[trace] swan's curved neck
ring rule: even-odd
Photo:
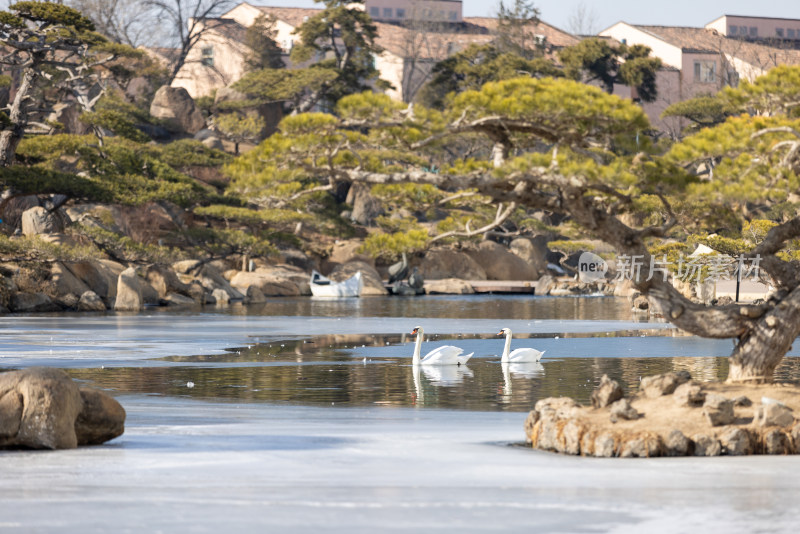
[[[412,365],[418,365],[420,362],[421,345],[422,341],[423,331],[418,329],[412,360]]]
[[[506,334],[506,338],[502,355],[501,362],[505,362],[508,361],[512,336],[512,334],[509,330]]]

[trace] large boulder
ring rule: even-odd
[[[118,276],[126,267],[110,260],[91,260],[82,262],[66,263],[65,266],[68,270],[87,285],[89,289],[96,293],[108,305],[116,297],[117,293]]]
[[[337,265],[329,275],[332,280],[339,282],[351,277],[358,272],[362,272],[362,286],[361,296],[366,296],[387,295],[388,293],[377,270],[372,266],[362,261],[351,261],[346,263]]]
[[[604,374],[598,386],[591,394],[591,401],[594,408],[603,408],[610,405],[624,397],[624,393],[618,382],[609,378],[608,375]]]
[[[76,307],[78,311],[105,311],[106,307],[101,298],[93,291],[89,290],[80,295],[79,301]]]
[[[244,299],[244,294],[235,288],[226,280],[218,269],[210,265],[206,264],[201,266],[194,277],[208,292],[212,293],[217,289],[222,289],[228,294],[229,300],[240,301]],[[181,281],[188,282],[184,277]]]
[[[141,311],[144,307],[144,300],[142,286],[135,269],[131,267],[120,273],[118,277],[117,294],[114,309],[118,311]]]
[[[0,374],[0,448],[66,449],[82,445],[99,444],[121,435],[124,431],[125,411],[117,401],[101,391],[78,386],[66,373],[60,370],[44,368],[31,368]]]
[[[348,195],[348,203],[352,198],[352,209],[350,217],[353,221],[366,226],[372,225],[377,217],[383,215],[385,211],[379,199],[371,194],[369,186],[357,183],[352,186]]]
[[[78,278],[62,263],[56,262],[51,265],[51,280],[54,284],[57,295],[61,296],[65,296],[70,294],[79,296],[91,289],[82,281]]]
[[[449,278],[447,279],[439,279],[426,282],[424,286],[427,294],[473,294],[475,289],[467,282],[463,280],[454,278]]]
[[[163,266],[155,264],[148,266],[145,272],[145,278],[150,285],[156,290],[159,298],[164,299],[169,293],[175,293],[189,297],[191,296],[189,285],[182,282],[174,271]]]
[[[253,292],[252,288],[258,289],[261,295],[268,297],[310,295],[309,278],[308,274],[293,266],[281,265],[282,266],[261,267],[251,272],[239,271],[230,279],[230,284],[239,291],[258,298],[258,294]]]
[[[329,263],[341,264],[353,261],[361,261],[374,266],[374,261],[369,255],[359,252],[360,247],[364,244],[363,240],[356,239],[351,240],[337,241],[333,246],[331,251],[327,259]]]
[[[50,234],[63,232],[65,224],[63,215],[57,212],[52,212],[41,206],[35,206],[23,212],[21,217],[22,231],[23,235]]]
[[[37,293],[19,292],[12,295],[10,305],[11,310],[18,313],[30,313],[45,312],[60,311],[61,309],[58,305],[54,303],[50,297],[43,293]]]
[[[451,249],[442,248],[428,251],[425,255],[419,267],[419,272],[426,281],[453,278],[458,278],[464,280],[487,280],[487,275],[484,269],[474,260],[468,254]]]
[[[154,117],[161,120],[168,129],[174,132],[194,134],[205,127],[205,122],[202,113],[186,90],[180,87],[163,86],[156,91],[150,107],[150,114]]]
[[[467,254],[483,268],[488,280],[537,280],[540,274],[535,267],[510,251],[505,247],[493,241],[486,240],[480,243],[477,248],[468,250]]]
[[[535,270],[540,276],[547,272],[547,254],[549,250],[547,246],[547,237],[540,235],[532,238],[523,237],[514,239],[509,246],[509,250],[524,261]]]

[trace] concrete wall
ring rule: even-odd
[[[365,9],[374,19],[396,21],[411,19],[418,19],[430,21],[462,22],[462,2],[447,0],[366,0]],[[403,17],[399,16],[397,9],[403,10]]]
[[[658,38],[650,34],[623,22],[620,22],[601,32],[599,35],[612,38],[630,45],[637,44],[645,45],[651,48],[653,56],[660,58],[665,65],[680,69],[682,68],[681,49],[665,42]]]
[[[757,17],[735,16],[725,15],[707,24],[706,28],[713,29],[723,35],[734,37],[745,37],[761,39],[788,38],[800,39],[800,19],[762,18]],[[756,28],[756,35],[751,34],[751,28]],[[778,29],[782,30],[783,36],[778,35]],[[793,35],[790,37],[788,30],[793,30]],[[743,35],[743,27],[745,32]]]
[[[173,87],[184,87],[193,98],[208,95],[215,89],[225,86],[241,78],[244,72],[244,57],[246,53],[245,47],[239,43],[233,42],[211,31],[204,34],[199,43],[192,49],[187,57],[187,61],[172,84]],[[203,51],[207,48],[213,49],[213,67],[202,64]]]

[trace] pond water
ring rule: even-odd
[[[540,532],[614,531],[669,531],[725,525],[724,532],[753,531],[768,523],[772,532],[789,531],[799,517],[788,497],[800,489],[800,481],[789,472],[800,465],[796,458],[632,461],[568,458],[508,446],[521,442],[524,417],[539,398],[570,395],[585,403],[603,373],[619,381],[628,392],[636,389],[642,376],[679,369],[688,369],[697,380],[724,379],[732,341],[702,339],[680,333],[668,324],[631,311],[625,299],[482,296],[323,300],[278,298],[263,306],[172,312],[151,309],[141,314],[87,314],[4,317],[0,323],[0,370],[43,365],[65,368],[74,378],[111,391],[129,411],[125,435],[103,446],[55,453],[0,452],[0,528],[3,532],[60,531],[190,531],[276,530],[305,531],[447,530],[530,530],[533,516]],[[407,333],[420,324],[426,331],[423,353],[441,344],[455,344],[475,354],[465,367],[416,368],[410,364],[414,338]],[[514,330],[513,347],[530,346],[546,352],[540,364],[500,364],[502,326]],[[800,380],[800,352],[791,352],[777,372],[780,380]],[[755,498],[772,514],[767,523],[757,523],[737,503]]]

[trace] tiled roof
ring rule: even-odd
[[[270,14],[279,19],[295,27],[299,26],[304,22],[307,17],[313,16],[322,11],[322,9],[312,8],[273,7],[267,6],[254,6],[266,14]]]
[[[720,53],[737,58],[759,68],[771,68],[780,64],[791,65],[800,65],[800,51],[788,48],[781,48],[753,42],[726,37],[711,29],[687,27],[633,25],[638,29],[646,32],[668,43],[687,51],[697,51],[709,53]]]
[[[375,21],[378,31],[377,44],[389,52],[403,58],[408,50],[414,49],[417,56],[421,58],[439,60],[456,51],[466,48],[470,43],[483,44],[493,41],[497,25],[497,19],[481,17],[465,17],[462,23],[443,24],[435,30],[419,30],[407,25]],[[306,18],[319,13],[321,9],[257,6],[263,13],[271,15],[295,27],[301,25]],[[557,48],[577,44],[579,39],[548,24],[541,22],[532,29],[533,33],[545,36],[548,44]]]
[[[234,20],[233,19],[219,18],[205,18],[206,27],[223,36],[234,41],[243,42],[245,38],[246,28]]]
[[[580,40],[579,38],[542,21],[530,29],[534,34],[546,36],[546,42],[551,45],[559,48],[576,45]],[[498,24],[498,19],[494,18],[480,17],[465,17],[464,21],[486,28],[490,32],[495,32]]]

